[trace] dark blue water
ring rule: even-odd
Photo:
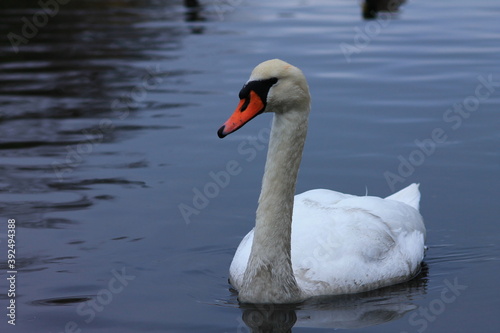
[[[500,194],[500,73],[498,63],[500,52],[500,6],[496,0],[463,1],[407,1],[394,13],[370,12],[371,20],[363,19],[361,4],[353,0],[274,3],[239,1],[50,1],[45,13],[37,1],[1,1],[0,13],[0,327],[7,332],[283,332],[332,332],[335,328],[361,332],[495,332],[499,329],[500,209],[497,200]],[[314,105],[297,190],[329,188],[348,193],[385,196],[415,181],[422,185],[421,211],[428,229],[428,250],[422,274],[408,283],[360,295],[321,299],[294,307],[240,307],[227,281],[230,261],[241,238],[252,228],[264,163],[270,115],[264,115],[222,141],[215,132],[236,107],[238,91],[255,65],[270,58],[281,58],[301,68],[308,78]],[[15,219],[15,297],[9,296],[8,227],[8,219]],[[227,182],[213,180],[236,165],[238,170]],[[15,300],[15,327],[7,322],[11,299]]]

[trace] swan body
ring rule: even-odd
[[[256,67],[240,92],[240,103],[234,113],[220,129],[218,133],[221,138],[237,130],[258,114],[265,112],[274,112],[273,121],[266,164],[256,217],[256,226],[242,240],[236,252],[230,267],[230,282],[238,290],[240,302],[259,303],[296,303],[313,296],[358,293],[406,281],[418,273],[424,254],[426,230],[419,209],[420,192],[416,183],[388,197],[356,196],[323,189],[311,190],[295,196],[295,185],[307,131],[307,121],[310,108],[310,97],[306,80],[299,68],[277,59],[262,63]]]
[[[374,289],[408,280],[418,272],[423,255],[425,229],[417,207],[413,207],[401,201],[368,196],[360,197],[317,188],[295,196],[291,242],[291,258],[294,275],[304,298],[321,295],[350,294]],[[235,288],[239,290],[243,286],[244,276],[251,250],[254,234],[253,230],[247,234],[238,247],[230,268],[230,279]],[[418,196],[418,186],[414,184],[404,189],[410,198]]]

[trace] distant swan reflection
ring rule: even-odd
[[[406,2],[406,0],[365,0],[362,6],[362,10],[363,18],[368,19],[373,19],[377,17],[377,12],[387,12],[394,13],[398,11],[400,6]]]
[[[315,298],[297,305],[277,305],[271,304],[251,305],[241,304],[243,322],[254,332],[291,332],[294,327],[349,329],[367,327],[381,324],[401,318],[407,313],[418,308],[414,300],[426,294],[428,269],[424,263],[420,274],[410,281],[396,285],[360,294],[322,297]]]

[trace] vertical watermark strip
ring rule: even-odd
[[[8,219],[7,222],[7,265],[7,278],[8,286],[7,295],[9,302],[8,301],[7,312],[8,324],[15,326],[16,322],[16,279],[17,275],[16,256],[16,219]]]

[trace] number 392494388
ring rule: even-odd
[[[9,269],[11,270],[15,270],[16,268],[16,240],[15,242],[16,234],[16,223],[15,219],[9,219],[8,221],[7,242],[8,249],[7,256],[7,264]]]

